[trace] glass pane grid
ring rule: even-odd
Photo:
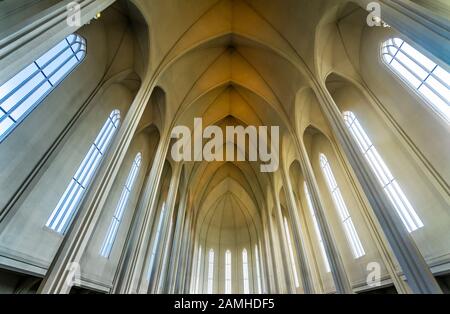
[[[387,166],[357,119],[353,112],[344,112],[343,115],[348,127],[357,142],[361,138],[365,138],[370,148],[368,151],[362,151],[369,165],[373,171],[401,219],[408,231],[411,232],[416,230],[424,226],[414,209]],[[348,123],[351,119],[352,123]]]
[[[350,245],[350,247],[355,258],[359,258],[366,255],[359,237],[354,226],[346,205],[343,198],[331,169],[330,165],[327,159],[324,154],[320,154],[320,161],[324,175],[330,190],[332,197],[342,221],[347,239]]]
[[[46,53],[17,74],[12,78],[0,87],[0,109],[2,113],[0,116],[0,142],[4,140],[20,122],[24,120],[33,109],[37,107],[48,94],[83,60],[86,53],[86,44],[84,39],[80,36],[72,34],[56,45]],[[69,37],[74,38],[72,46],[68,40]],[[78,47],[72,47],[74,43]]]
[[[212,295],[213,291],[214,271],[214,250],[212,249],[211,248],[209,252],[208,265],[208,280],[207,293]]]
[[[413,47],[399,38],[390,39],[383,43],[381,51],[384,62],[397,74],[403,79],[443,116],[443,118],[450,122],[450,74],[445,70]]]
[[[86,156],[77,170],[68,187],[50,216],[46,224],[47,227],[59,233],[65,233],[76,212],[76,210],[83,197],[88,186],[95,172],[100,164],[101,158],[102,156],[99,150],[92,144]],[[101,130],[100,135],[104,134],[106,129],[108,129],[112,121],[108,118]],[[109,132],[107,142],[110,142],[115,132]],[[113,111],[112,116],[117,111]],[[115,126],[113,129],[116,130]]]
[[[314,208],[313,207],[308,188],[306,184],[306,182],[304,182],[304,190],[309,210],[313,220],[314,229],[317,237],[319,241],[320,249],[323,261],[324,261],[325,268],[327,272],[331,271],[327,255],[325,249],[322,236],[320,232],[320,231],[317,219]]]

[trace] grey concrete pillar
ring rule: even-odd
[[[314,285],[312,281],[312,278],[307,257],[305,243],[300,221],[299,212],[289,176],[284,168],[281,171],[284,189],[286,196],[289,214],[291,222],[293,227],[294,241],[296,248],[296,252],[298,257],[299,265],[299,269],[302,276],[303,287],[306,294],[311,294],[315,293]]]
[[[309,158],[303,143],[300,141],[300,164],[306,181],[317,220],[327,256],[328,257],[332,275],[337,293],[346,294],[351,294],[353,291],[337,246],[330,228],[326,220],[323,204],[321,200],[319,190]]]
[[[414,241],[398,215],[372,170],[367,163],[364,156],[360,152],[358,145],[349,132],[340,112],[332,97],[325,86],[316,84],[316,93],[323,112],[342,147],[363,189],[385,235],[407,279],[408,284],[414,293],[443,293],[431,272],[425,260],[418,249]]]

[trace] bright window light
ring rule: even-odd
[[[80,36],[75,34],[71,34],[39,58],[25,68],[0,87],[0,142],[4,140],[42,101],[74,68],[82,62],[86,54],[86,44],[85,39]]]
[[[317,237],[319,241],[319,246],[322,257],[326,271],[329,272],[331,271],[327,255],[325,249],[322,236],[321,235],[316,215],[315,216],[315,211],[314,209],[306,182],[304,182],[304,190],[309,210],[312,217],[315,232]]]
[[[243,272],[243,280],[244,294],[248,294],[250,293],[249,282],[249,276],[248,257],[247,250],[245,249],[244,248],[242,252]]]
[[[208,263],[208,273],[207,292],[208,294],[212,294],[213,292],[214,274],[214,250],[212,249],[211,248],[209,252]]]
[[[66,190],[46,223],[47,227],[59,233],[64,234],[69,226],[88,187],[107,149],[119,126],[120,120],[120,111],[114,110],[105,123],[86,156],[75,174]]]
[[[348,111],[343,113],[344,119],[346,124],[364,156],[375,174],[377,178],[407,229],[411,232],[423,227],[423,224],[409,201],[378,152],[366,133],[357,119],[354,113]]]
[[[353,223],[350,215],[334,176],[331,169],[329,162],[324,154],[320,154],[320,164],[332,196],[334,203],[338,210],[339,215],[343,224],[345,233],[353,254],[354,258],[359,258],[365,255],[365,252],[356,230]]]
[[[122,217],[128,202],[131,191],[139,170],[142,158],[141,153],[138,153],[133,162],[132,167],[129,174],[126,182],[123,189],[109,228],[100,253],[103,257],[107,258],[110,256],[113,246],[115,240],[117,235]]]
[[[450,122],[450,74],[444,69],[407,43],[401,39],[397,38],[391,38],[383,43],[381,50],[383,62],[400,77],[413,89],[426,99],[428,103],[440,113],[443,118]]]
[[[231,294],[232,292],[232,272],[231,257],[231,253],[228,249],[225,254],[225,294]]]

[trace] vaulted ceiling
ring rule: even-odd
[[[363,23],[359,23],[364,18],[364,10],[348,0],[238,0],[152,1],[137,0],[120,2],[115,6],[118,11],[130,10],[134,29],[142,35],[137,36],[140,53],[144,59],[135,70],[141,77],[144,83],[160,87],[166,97],[157,122],[162,132],[177,125],[185,125],[193,129],[194,116],[203,118],[203,126],[216,125],[222,128],[232,125],[279,126],[281,137],[280,157],[287,170],[296,158],[295,149],[296,142],[303,132],[300,128],[303,120],[306,124],[303,129],[314,120],[326,131],[327,125],[323,121],[312,89],[320,77],[324,78],[335,66],[347,70],[350,76],[355,70],[346,56],[336,25],[341,20],[351,18],[361,25],[353,29],[357,33]],[[197,212],[197,217],[215,228],[229,226],[239,227],[261,221],[260,211],[273,208],[271,183],[279,190],[278,175],[259,172],[259,162],[192,162],[185,164],[191,202],[190,207]],[[232,144],[224,142],[224,148]],[[149,28],[142,27],[147,23]]]

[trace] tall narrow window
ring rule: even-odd
[[[354,114],[351,112],[343,112],[344,119],[352,135],[358,144],[363,154],[374,172],[387,195],[409,232],[411,232],[423,227],[423,224],[409,201],[371,141]]]
[[[225,254],[225,293],[227,294],[231,294],[232,290],[232,276],[231,257],[231,253],[228,249]]]
[[[330,165],[325,155],[320,154],[320,164],[332,196],[334,203],[338,210],[339,215],[343,224],[345,233],[353,254],[355,258],[359,258],[365,255],[365,252],[356,230],[353,223],[341,193],[331,169]]]
[[[261,294],[262,292],[262,286],[261,273],[260,262],[258,246],[259,245],[255,245],[255,259],[256,269],[257,281],[258,293]]]
[[[108,258],[110,255],[119,227],[123,214],[128,202],[129,197],[140,167],[142,157],[140,152],[138,153],[134,160],[129,174],[123,189],[109,228],[101,250],[100,252],[101,256]]]
[[[313,207],[308,188],[306,184],[306,182],[304,182],[304,190],[309,210],[313,220],[314,228],[316,235],[319,241],[319,246],[322,257],[326,271],[329,272],[331,271],[327,255],[324,247],[323,238],[322,238],[318,224],[317,218],[315,214],[315,211]]]
[[[48,220],[46,224],[47,227],[59,233],[64,233],[71,222],[78,208],[78,206],[88,187],[95,173],[101,162],[102,158],[106,151],[119,126],[120,120],[120,113],[118,110],[114,110],[110,115],[101,130],[67,188]]]
[[[299,287],[299,283],[297,270],[295,256],[294,258],[294,253],[291,239],[289,226],[287,220],[285,216],[284,218],[284,227],[287,240],[288,244],[289,254],[291,262],[294,278],[294,282],[296,287],[298,288]]]
[[[150,280],[156,256],[157,251],[159,244],[162,226],[163,222],[164,222],[165,210],[165,203],[163,203],[161,212],[155,237],[152,249],[150,260],[148,272],[148,279]]]
[[[249,284],[249,276],[248,257],[247,250],[245,249],[243,249],[242,253],[243,271],[243,282],[244,294],[248,294],[250,293]]]
[[[214,250],[212,249],[211,248],[209,252],[208,263],[208,273],[207,292],[208,294],[212,294],[213,292],[214,274]]]
[[[450,73],[441,67],[407,43],[401,39],[397,38],[391,38],[383,43],[381,51],[384,63],[392,70],[422,96],[450,123]]]
[[[197,261],[197,271],[196,276],[195,293],[199,294],[199,286],[201,274],[201,270],[202,252],[202,248],[200,245],[199,249]]]
[[[29,113],[40,104],[40,103],[75,67],[83,61],[86,53],[86,41],[80,36],[72,33],[38,59],[25,68],[0,87],[0,142],[10,134],[17,125],[26,118]]]

